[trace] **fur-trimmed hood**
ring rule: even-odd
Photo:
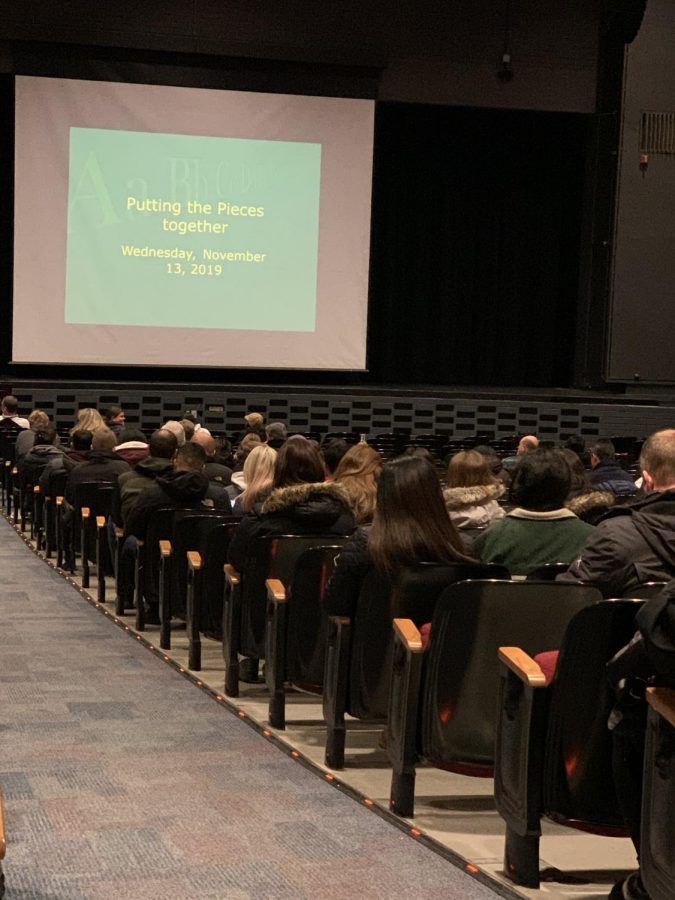
[[[460,487],[446,488],[443,493],[446,507],[449,511],[459,510],[464,507],[482,505],[489,501],[497,500],[504,492],[504,485],[490,484],[488,485],[480,485],[468,487]]]
[[[323,482],[292,485],[286,487],[274,489],[263,505],[261,510],[263,514],[277,513],[293,510],[294,515],[305,516],[313,518],[325,517],[327,521],[335,519],[346,510],[351,510],[349,497],[343,486],[335,482]]]
[[[600,517],[614,505],[615,501],[615,495],[609,491],[597,490],[589,490],[578,494],[567,501],[566,506],[571,510],[581,519],[592,524],[596,524]]]

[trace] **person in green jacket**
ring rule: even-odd
[[[511,489],[511,496],[516,506],[506,517],[491,524],[475,541],[474,551],[483,563],[496,563],[506,566],[513,576],[526,576],[543,565],[559,562],[572,563],[595,528],[582,521],[564,505],[570,488],[571,474],[568,463],[559,451],[544,449],[524,455],[515,471]]]

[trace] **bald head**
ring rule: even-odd
[[[521,438],[517,450],[517,455],[523,455],[536,450],[539,444],[539,439],[534,435],[526,435]]]
[[[653,433],[645,442],[641,451],[640,463],[643,471],[644,487],[649,492],[659,492],[675,488],[675,429],[666,429]]]
[[[216,443],[215,439],[208,430],[202,428],[196,431],[193,436],[191,442],[197,444],[203,448],[207,457],[211,457],[215,455],[216,449]]]

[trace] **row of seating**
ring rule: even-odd
[[[606,724],[612,699],[603,674],[606,661],[632,637],[637,598],[604,601],[594,588],[543,581],[512,582],[505,570],[494,566],[420,566],[404,573],[392,592],[373,571],[363,581],[355,618],[325,616],[321,603],[334,559],[344,541],[331,536],[259,538],[240,573],[224,562],[236,520],[218,513],[174,510],[159,512],[135,555],[137,628],[143,630],[143,595],[157,587],[160,595],[160,647],[170,648],[172,614],[187,619],[190,669],[200,671],[202,633],[217,632],[221,607],[226,695],[239,696],[239,655],[264,659],[271,726],[284,729],[287,686],[294,684],[323,695],[327,765],[337,770],[345,765],[346,716],[386,724],[387,750],[392,764],[391,807],[398,815],[413,815],[415,768],[421,762],[475,776],[494,776],[497,807],[506,823],[505,871],[515,882],[536,888],[539,883],[538,848],[542,816],[605,834],[624,834],[611,783],[610,742]],[[105,581],[118,564],[122,535],[117,533],[113,559],[106,562],[112,485],[78,486],[70,544],[60,545],[60,497],[44,496],[42,512],[54,502],[57,554],[74,571],[79,550],[84,586],[89,586],[89,557],[96,559],[99,601],[105,601]],[[663,795],[674,795],[675,722],[654,713],[650,729],[652,753],[646,774],[652,805],[665,828]],[[659,878],[671,893],[652,893],[656,900],[671,895],[675,877],[675,854],[652,817],[644,820]],[[549,685],[533,658],[539,652],[561,648],[554,680]],[[431,641],[425,653],[419,628],[431,621]],[[670,696],[662,691],[657,695],[662,712]],[[537,574],[543,579],[555,574],[555,566]],[[646,595],[662,588],[655,585],[641,589]],[[35,525],[38,514],[34,506],[28,518]]]

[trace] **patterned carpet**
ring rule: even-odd
[[[296,763],[101,616],[65,581],[30,552],[4,519],[0,519],[2,650],[0,657],[0,784],[5,795],[8,847],[6,860],[7,900],[66,898],[70,900],[197,898],[391,898],[495,898],[490,890]]]

